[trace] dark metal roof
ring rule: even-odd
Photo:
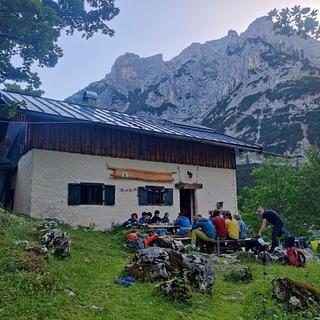
[[[63,121],[70,120],[72,121],[98,123],[116,127],[142,131],[146,133],[162,136],[169,136],[173,138],[178,138],[186,140],[192,140],[204,143],[209,143],[236,148],[244,149],[254,151],[262,151],[262,146],[251,143],[216,131],[207,127],[174,122],[167,120],[141,117],[124,113],[117,112],[104,109],[96,108],[64,101],[60,101],[52,99],[8,92],[0,90],[0,97],[5,102],[24,102],[18,107],[22,110],[29,112],[59,117]]]

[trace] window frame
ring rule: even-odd
[[[172,206],[173,204],[173,188],[166,188],[163,186],[145,186],[143,187],[138,187],[138,202],[139,206]],[[158,195],[151,194],[158,189],[162,194],[161,196],[160,203],[155,200],[157,196]]]
[[[103,183],[93,183],[81,182],[80,185],[80,201],[81,201],[80,205],[104,205],[105,199],[104,195],[104,191],[105,187]],[[83,200],[83,193],[85,187],[101,187],[101,195],[98,197],[101,199],[100,203],[84,203]],[[91,195],[87,195],[88,199],[90,196]]]
[[[102,183],[86,182],[80,182],[78,183],[68,183],[68,206],[104,206],[102,205],[111,206],[115,206],[115,185],[107,185]],[[95,194],[93,197],[98,199],[97,203],[84,202],[84,198],[85,198],[83,194],[85,187],[97,187],[101,188],[99,192],[101,194],[97,197]],[[86,195],[86,197],[90,198],[90,195]],[[90,191],[94,193],[98,191]]]

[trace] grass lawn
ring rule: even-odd
[[[56,319],[94,319],[139,320],[156,318],[169,320],[178,319],[184,320],[193,319],[242,320],[259,319],[315,319],[307,314],[293,314],[288,312],[272,299],[272,291],[271,280],[276,277],[288,276],[294,279],[306,282],[320,289],[320,266],[313,263],[302,269],[279,265],[267,265],[264,276],[262,264],[248,262],[255,280],[248,284],[227,282],[223,279],[223,275],[218,273],[212,297],[194,293],[192,306],[170,302],[154,289],[155,284],[134,283],[131,287],[125,288],[112,283],[121,275],[125,265],[130,261],[133,254],[125,250],[123,246],[124,232],[110,233],[66,229],[72,240],[72,253],[70,257],[61,259],[50,256],[48,261],[44,262],[44,270],[33,271],[28,260],[28,254],[16,245],[14,241],[27,240],[37,243],[32,231],[32,225],[38,221],[18,216],[7,217],[0,212],[0,319],[39,319],[43,320]],[[76,296],[68,296],[66,289],[74,292]],[[96,311],[92,306],[98,307]]]

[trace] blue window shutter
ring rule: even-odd
[[[105,205],[107,205],[111,206],[115,205],[115,186],[113,185],[106,185],[104,186],[105,190]]]
[[[148,191],[143,187],[138,187],[138,199],[139,205],[148,205]]]
[[[173,189],[165,189],[164,198],[164,204],[170,206],[174,205],[173,204]]]
[[[80,205],[81,203],[81,193],[80,184],[76,184],[70,183],[72,184],[68,184],[68,205]]]

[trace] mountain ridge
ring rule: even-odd
[[[165,62],[161,54],[143,58],[129,52],[117,58],[109,73],[102,80],[93,82],[67,99],[71,102],[81,102],[83,90],[95,91],[98,95],[97,105],[112,110],[147,116],[152,116],[204,125],[264,146],[269,151],[300,156],[304,148],[311,144],[319,145],[320,127],[320,42],[312,39],[305,40],[297,37],[287,37],[275,35],[272,29],[272,21],[267,17],[260,17],[250,24],[247,30],[239,35],[236,31],[230,30],[226,36],[220,39],[208,41],[202,44],[194,43],[187,47],[177,56]]]

